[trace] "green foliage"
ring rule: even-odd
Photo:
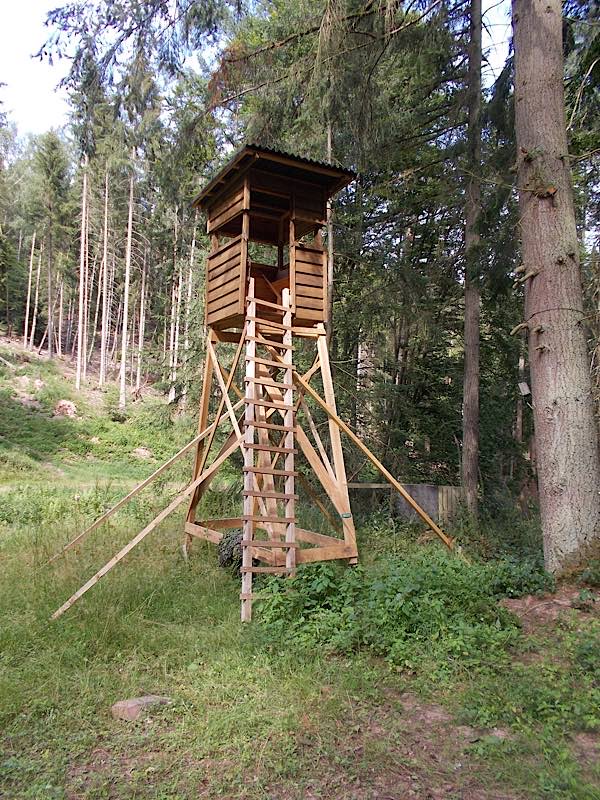
[[[309,648],[320,646],[331,652],[353,652],[365,649],[383,657],[396,667],[420,673],[424,671],[447,677],[467,670],[493,666],[506,660],[507,648],[517,640],[517,628],[511,615],[497,604],[498,598],[549,589],[552,585],[552,580],[534,565],[520,565],[505,561],[471,565],[436,548],[418,549],[406,554],[402,560],[395,558],[369,566],[346,570],[328,564],[301,568],[296,578],[288,582],[270,581],[261,592],[260,619],[268,635],[289,645]]]
[[[600,587],[600,558],[590,560],[586,568],[582,572],[580,576],[583,581],[588,584],[595,587]]]

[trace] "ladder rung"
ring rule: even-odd
[[[242,567],[240,571],[243,573],[250,573],[273,574],[287,574],[293,570],[283,566],[281,567]]]
[[[289,470],[282,470],[273,468],[263,467],[255,467],[243,466],[243,472],[249,472],[257,474],[266,474],[275,476],[288,477],[297,477],[299,473],[297,471]]]
[[[245,377],[244,380],[251,383],[268,386],[285,390],[293,389],[295,388],[293,384],[283,383],[279,383],[271,378],[251,377]]]
[[[286,369],[291,368],[290,366],[279,362],[268,359],[257,357],[246,357],[246,361],[257,363],[266,366],[279,369]]]
[[[241,544],[246,546],[259,547],[278,548],[282,549],[299,548],[299,543],[293,542],[288,542],[280,540],[269,539],[263,540],[258,539],[248,540],[242,539]]]
[[[295,522],[295,517],[261,516],[263,515],[245,515],[241,517],[241,521],[252,522],[257,522],[276,523],[287,524]]]
[[[262,444],[251,442],[253,443],[242,443],[243,447],[255,450],[272,452],[279,453],[290,453],[297,454],[298,450],[294,448],[278,447],[280,446]]]
[[[295,406],[281,402],[281,403],[276,401],[252,399],[246,398],[247,405],[256,405],[267,408],[271,409],[282,410],[295,410]]]
[[[254,336],[246,336],[244,341],[253,341],[261,345],[270,347],[290,350],[294,350],[296,348],[292,345],[283,343],[263,338],[259,338]]]
[[[289,426],[273,423],[262,422],[256,421],[249,422],[243,421],[243,427],[253,427],[270,430],[276,431],[287,432],[296,432],[297,428],[294,426]]]
[[[257,298],[253,298],[254,302],[258,305],[269,308],[284,312],[291,311],[291,308],[275,303]]]
[[[284,332],[291,332],[293,327],[284,324],[268,320],[263,319],[258,317],[247,315],[247,320],[256,322],[257,324],[262,325],[273,328],[276,330],[280,330]]]
[[[252,497],[259,497],[282,500],[299,500],[298,495],[294,494],[288,494],[279,492],[271,491],[266,491],[244,490],[243,496]]]

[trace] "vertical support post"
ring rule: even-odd
[[[208,424],[209,409],[212,384],[213,370],[212,361],[209,356],[209,343],[211,339],[212,333],[210,330],[206,338],[204,371],[199,414],[198,433],[204,430]],[[193,481],[197,477],[201,470],[203,465],[206,442],[203,440],[197,444],[193,470]],[[195,511],[198,500],[196,489],[192,496],[188,510],[186,521],[194,523],[195,519]],[[190,542],[190,536],[187,534],[185,550]]]
[[[245,424],[243,456],[244,460],[244,501],[243,514],[245,518],[243,524],[243,540],[247,543],[242,543],[241,613],[241,622],[247,622],[251,620],[252,610],[252,548],[250,544],[254,537],[253,498],[250,493],[254,490],[254,475],[251,469],[254,465],[254,451],[252,447],[246,446],[254,443],[254,418],[255,408],[254,403],[256,388],[254,381],[256,370],[256,340],[256,321],[256,304],[254,298],[254,279],[250,277],[247,312],[246,345],[246,373],[245,392]]]
[[[284,390],[284,402],[287,406],[283,416],[285,425],[287,429],[285,435],[285,447],[288,451],[285,457],[285,468],[286,473],[284,485],[285,500],[284,504],[285,512],[284,516],[292,520],[286,523],[286,530],[285,541],[292,546],[287,548],[286,557],[286,567],[290,576],[295,574],[296,565],[295,534],[295,486],[294,465],[294,431],[295,419],[293,389],[293,352],[291,348],[293,339],[292,328],[292,315],[289,289],[284,288],[282,292],[282,305],[288,309],[284,312],[283,323],[286,327],[283,333],[282,341],[284,345],[291,345],[284,350],[283,360],[286,365],[284,382],[290,387]]]
[[[296,236],[295,213],[295,196],[293,191],[290,200],[289,240],[289,275],[290,305],[292,312],[295,312],[296,304]]]
[[[247,292],[247,287],[249,272],[248,266],[249,262],[248,255],[248,245],[250,233],[250,186],[248,176],[246,176],[244,180],[243,209],[242,220],[241,243],[240,268],[240,281],[238,303],[238,313],[243,315],[245,311]]]
[[[329,417],[329,429],[333,461],[342,509],[341,515],[345,543],[357,552],[355,527],[352,516],[348,492],[344,458],[341,442],[341,437],[339,429],[333,420]],[[317,341],[317,346],[320,362],[325,401],[332,411],[337,415],[335,396],[330,367],[329,357],[325,331],[322,325],[318,325],[319,335]],[[349,559],[349,563],[357,563],[357,558]]]

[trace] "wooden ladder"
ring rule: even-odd
[[[292,315],[289,290],[283,289],[281,305],[254,297],[254,279],[250,278],[247,302],[244,438],[242,446],[244,459],[241,616],[242,621],[250,621],[252,611],[252,580],[255,573],[294,575],[296,566],[295,515],[295,413],[293,387]],[[253,559],[258,549],[268,566],[253,566]],[[257,537],[258,530],[266,533],[266,538]],[[283,365],[274,359],[275,355],[283,361]]]

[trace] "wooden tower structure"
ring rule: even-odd
[[[328,320],[328,256],[321,237],[330,197],[354,179],[351,171],[249,144],[236,154],[193,202],[206,214],[210,243],[205,282],[206,361],[200,409],[199,432],[209,425],[209,403],[215,382],[220,392],[218,415],[227,414],[232,429],[217,455],[217,461],[240,447],[243,459],[243,514],[238,518],[199,520],[199,502],[216,473],[212,472],[197,485],[192,496],[185,526],[187,547],[194,536],[218,543],[227,529],[242,528],[242,620],[251,619],[252,575],[263,572],[292,575],[299,563],[338,559],[355,562],[358,556],[354,525],[350,507],[339,427],[329,422],[327,438],[321,434],[311,414],[307,394],[293,382],[299,369],[294,356],[299,343],[305,363],[310,350],[312,354],[303,380],[321,379],[324,403],[336,410],[326,339]],[[298,479],[338,532],[337,537],[301,528],[297,521]],[[332,514],[310,482],[296,470],[296,456],[302,453],[331,504]],[[212,437],[197,444],[193,481],[204,471]],[[226,362],[236,344],[232,362]]]
[[[206,354],[197,436],[65,546],[50,562],[72,549],[186,454],[195,451],[192,480],[167,506],[52,614],[53,620],[62,615],[167,518],[187,501],[184,552],[196,537],[218,544],[228,530],[242,529],[242,573],[241,614],[244,621],[252,619],[252,575],[262,572],[292,576],[298,564],[337,559],[356,564],[358,555],[340,435],[344,433],[449,549],[454,543],[337,414],[326,337],[329,303],[328,256],[321,238],[329,198],[353,180],[354,172],[262,147],[248,145],[242,148],[195,199],[194,205],[205,213],[210,241],[205,283]],[[201,517],[201,500],[223,463],[240,450],[243,464],[243,507],[240,516],[217,519]],[[298,526],[298,488],[329,523],[330,534]],[[317,424],[310,410],[316,406],[327,416],[325,425]],[[217,410],[210,421],[210,404],[216,389]],[[231,428],[223,440],[215,435],[225,423]],[[298,457],[304,458],[309,470],[299,470]]]

